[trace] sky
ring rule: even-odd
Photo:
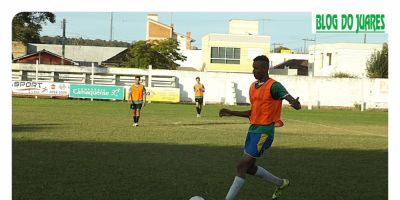
[[[229,29],[229,19],[255,20],[259,21],[259,35],[267,35],[271,36],[271,44],[276,43],[282,43],[282,46],[288,47],[294,50],[301,50],[304,46],[304,39],[316,39],[316,43],[328,43],[347,42],[362,43],[364,40],[364,34],[327,34],[325,33],[316,35],[312,33],[312,14],[308,12],[223,12],[156,12],[159,16],[159,21],[165,24],[174,24],[175,32],[183,35],[187,32],[191,32],[192,38],[196,40],[192,45],[201,48],[201,38],[209,33],[228,33]],[[111,12],[53,12],[56,16],[56,21],[54,24],[48,23],[44,25],[40,35],[47,35],[51,36],[62,35],[61,23],[63,18],[67,20],[66,29],[66,37],[80,37],[88,39],[100,39],[109,40],[110,36]],[[143,12],[113,12],[113,39],[116,40],[130,42],[146,39],[146,29],[147,13]],[[388,34],[383,34],[372,33],[367,35],[367,43],[382,43],[388,41]]]

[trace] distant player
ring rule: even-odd
[[[265,169],[256,165],[256,159],[260,157],[266,149],[270,147],[274,138],[274,131],[275,127],[283,126],[283,123],[280,119],[282,104],[283,99],[287,100],[293,108],[297,110],[301,109],[301,105],[297,98],[295,99],[288,93],[282,84],[270,78],[268,73],[269,65],[269,59],[263,55],[255,58],[253,64],[253,75],[258,80],[251,84],[249,92],[251,106],[251,110],[245,111],[233,111],[226,109],[221,109],[219,113],[220,117],[225,116],[236,116],[250,118],[250,125],[246,139],[244,149],[244,153],[237,166],[236,176],[226,196],[226,200],[233,200],[237,195],[240,189],[244,183],[246,174],[254,175],[274,184],[276,187],[271,199],[276,199],[280,197],[283,189],[289,185],[289,180],[280,178],[275,176]]]
[[[133,118],[133,125],[131,126],[138,126],[140,115],[141,108],[145,106],[146,98],[146,92],[145,87],[144,85],[140,83],[140,76],[136,76],[135,79],[135,83],[132,84],[129,91],[129,97],[130,109],[132,110]]]
[[[204,85],[201,83],[200,82],[200,77],[196,77],[196,84],[194,85],[195,99],[196,105],[197,117],[200,117],[201,112],[203,105],[203,100],[205,89]]]

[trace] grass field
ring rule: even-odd
[[[13,98],[12,119],[12,189],[13,199],[86,199],[187,200],[192,196],[199,195],[208,200],[214,199],[223,200],[235,174],[235,166],[242,153],[243,144],[248,126],[248,120],[243,118],[219,118],[217,114],[222,105],[205,105],[202,118],[196,118],[194,105],[150,104],[143,109],[139,127],[132,127],[129,105],[125,102],[65,100],[20,98]],[[347,110],[310,110],[305,109],[298,111],[285,107],[281,114],[286,126],[276,129],[274,144],[257,163],[278,176],[290,179],[292,185],[283,193],[282,200],[355,200],[361,199],[382,200],[388,198],[388,117],[387,112],[363,112]],[[273,185],[249,175],[237,199],[246,200],[259,200],[270,199],[273,191]],[[247,106],[232,106],[231,109],[246,110]]]

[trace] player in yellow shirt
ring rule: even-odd
[[[203,108],[203,100],[205,89],[204,85],[201,83],[200,82],[200,77],[196,77],[196,82],[197,82],[194,86],[195,98],[197,114],[197,117],[200,117],[202,106]]]
[[[132,110],[133,118],[133,125],[131,126],[138,126],[141,108],[145,106],[146,98],[146,90],[143,84],[140,83],[140,76],[136,76],[135,79],[135,83],[132,84],[129,91],[129,97],[130,109]]]

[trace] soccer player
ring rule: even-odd
[[[205,89],[204,85],[201,83],[200,82],[200,77],[196,77],[196,84],[194,85],[195,99],[196,105],[197,117],[200,117],[201,112],[203,105],[203,100]]]
[[[132,110],[133,118],[133,125],[131,125],[135,127],[138,126],[140,115],[141,108],[145,106],[146,98],[146,90],[144,85],[140,83],[140,76],[136,76],[135,79],[135,83],[132,84],[129,91],[129,97],[128,97],[130,105],[130,109]]]
[[[283,189],[289,185],[289,180],[279,178],[260,166],[256,165],[256,159],[260,157],[266,149],[270,147],[274,138],[274,128],[277,127],[283,126],[283,123],[280,119],[282,104],[283,99],[287,100],[293,108],[297,110],[301,109],[301,105],[297,97],[295,100],[287,91],[282,84],[269,77],[268,71],[269,67],[269,59],[263,55],[261,56],[257,56],[253,61],[253,75],[258,80],[251,84],[249,92],[250,97],[251,109],[247,111],[234,111],[223,108],[219,111],[219,116],[236,116],[248,118],[250,119],[250,125],[246,139],[244,149],[244,153],[238,164],[235,178],[226,196],[226,200],[233,200],[237,195],[240,189],[244,183],[246,174],[254,175],[274,184],[276,187],[271,199],[276,199],[280,197]]]

